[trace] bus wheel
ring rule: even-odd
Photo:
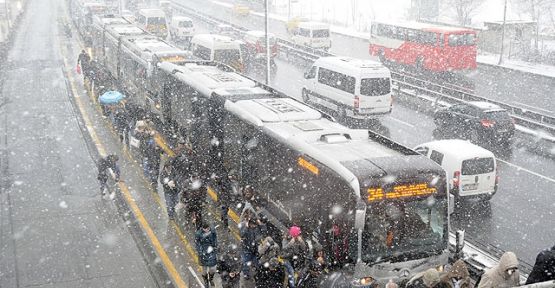
[[[308,91],[307,90],[303,88],[302,91],[302,99],[304,103],[308,103],[309,99]]]

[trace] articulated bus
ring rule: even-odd
[[[77,1],[70,1],[70,9],[73,21],[78,31],[83,38],[87,47],[92,42],[92,36],[90,32],[93,24],[93,17],[96,15],[102,15],[106,13],[108,8],[105,3],[96,1],[79,0]]]
[[[268,219],[269,231],[285,232],[288,225],[299,225],[311,243],[318,243],[327,250],[327,255],[334,256],[333,236],[346,238],[343,257],[337,257],[336,273],[322,281],[328,281],[322,287],[336,286],[338,281],[343,281],[347,287],[367,287],[374,283],[384,283],[391,279],[398,281],[430,268],[444,267],[448,259],[448,199],[446,188],[445,172],[433,161],[380,135],[364,130],[346,128],[315,109],[241,75],[226,66],[213,62],[186,61],[177,63],[161,62],[157,74],[161,107],[157,113],[162,125],[178,126],[176,131],[189,137],[199,162],[208,169],[206,176],[223,171],[235,171],[241,185],[252,185],[258,199],[254,205],[258,214]],[[227,207],[241,207],[231,199]]]
[[[371,27],[371,33],[369,41],[369,51],[371,55],[379,57],[383,63],[390,61],[406,65],[414,66],[420,70],[427,70],[437,72],[468,70],[477,69],[476,58],[477,51],[476,42],[476,32],[470,29],[435,25],[424,23],[391,24],[374,22]]]
[[[93,47],[98,50],[96,59],[110,74],[113,79],[120,85],[129,99],[129,103],[141,106],[153,106],[157,105],[153,100],[152,91],[154,86],[152,75],[155,71],[156,64],[163,61],[182,61],[191,58],[190,53],[182,50],[158,38],[135,26],[128,24],[112,23],[114,24],[106,24],[101,32],[94,32],[99,36],[94,38]]]

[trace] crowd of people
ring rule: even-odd
[[[121,142],[127,147],[136,147],[142,158],[143,173],[153,189],[157,189],[159,183],[163,189],[169,220],[176,220],[176,206],[180,203],[185,204],[187,216],[195,226],[195,247],[203,272],[202,276],[206,287],[214,287],[216,272],[220,277],[224,288],[239,287],[241,281],[250,281],[257,287],[318,287],[320,282],[335,268],[343,265],[348,253],[348,234],[340,223],[334,223],[326,234],[330,235],[322,245],[304,239],[300,226],[293,225],[283,233],[270,230],[267,220],[258,213],[257,196],[252,186],[240,187],[234,171],[220,171],[214,175],[206,176],[206,165],[200,163],[185,138],[179,138],[173,150],[175,154],[161,166],[162,150],[156,142],[154,127],[144,112],[123,102],[104,108],[103,114],[111,120]],[[456,260],[447,271],[441,273],[436,269],[429,269],[402,283],[395,283],[392,279],[384,287],[435,288],[449,287],[454,288],[486,288],[519,286],[520,276],[517,257],[513,252],[505,252],[497,265],[485,271],[474,284],[464,260]],[[240,245],[228,244],[220,254],[217,229],[202,217],[208,181],[218,188],[221,207],[220,219],[224,227],[228,227],[228,203],[238,202],[236,197],[242,198],[239,228],[240,232]],[[555,279],[555,246],[538,254],[533,270],[527,279],[526,285]],[[106,192],[109,168],[113,171],[118,182],[120,177],[117,155],[112,154],[100,159],[98,163],[98,178],[102,195]],[[78,59],[85,81],[98,82],[107,85],[102,79],[101,72],[83,50]]]

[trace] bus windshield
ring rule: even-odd
[[[240,62],[240,51],[237,49],[220,49],[214,51],[214,61],[223,62],[221,63],[230,64]]]
[[[431,196],[417,200],[389,201],[384,201],[368,204],[366,227],[363,232],[362,251],[362,260],[369,264],[382,261],[386,261],[392,257],[404,258],[421,257],[421,255],[444,249],[444,237],[447,232],[446,198]]]
[[[448,45],[451,46],[472,46],[476,44],[475,41],[475,35],[473,34],[450,34],[448,37]]]

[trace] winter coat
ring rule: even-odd
[[[198,230],[195,235],[195,245],[201,266],[205,266],[210,267],[218,265],[217,252],[217,237],[216,233],[215,228],[211,227],[209,232],[204,232],[202,228]]]
[[[169,171],[165,168],[163,168],[161,173],[159,177],[163,187],[165,193],[176,195],[179,191],[179,187],[178,178],[175,169],[169,169]]]
[[[299,287],[308,287],[306,288],[315,287],[319,287],[323,276],[328,273],[328,263],[325,256],[320,263],[317,258],[313,258],[309,261],[308,270],[305,274],[302,281],[300,283]]]
[[[128,128],[129,122],[129,116],[127,111],[122,107],[118,107],[115,112],[114,119],[115,123],[114,124],[116,128],[120,133],[124,131]]]
[[[219,262],[219,273],[222,280],[222,288],[232,288],[239,287],[240,274],[242,265],[241,259],[239,255],[238,256],[236,251],[232,251],[224,254],[221,258]],[[231,273],[233,273],[235,277],[231,277]]]
[[[267,265],[260,265],[255,276],[255,287],[265,288],[274,287],[285,287],[283,286],[285,279],[285,271],[283,266],[279,262],[276,258],[272,258]]]
[[[456,261],[448,272],[443,274],[440,278],[440,281],[450,288],[455,288],[454,279],[459,278],[461,279],[458,288],[473,288],[474,286],[471,282],[470,275],[468,271],[467,267],[463,260],[459,260]]]
[[[440,280],[439,273],[435,268],[431,268],[423,272],[418,273],[412,278],[408,281],[405,287],[408,288],[417,288],[438,287],[443,287],[446,285],[441,285]]]
[[[278,257],[280,252],[280,248],[278,244],[269,236],[265,238],[264,239],[258,246],[259,263],[262,265],[269,262],[272,258],[276,258]]]
[[[116,176],[116,179],[119,179],[120,175],[119,167],[118,167],[117,163],[113,158],[109,157],[105,157],[100,159],[97,165],[98,170],[98,174],[97,179],[101,181],[107,181],[108,177],[108,169],[112,169]]]
[[[283,239],[282,243],[283,251],[283,257],[293,266],[295,270],[303,269],[306,265],[306,256],[308,252],[307,246],[304,240],[290,239],[292,240]]]
[[[81,65],[81,68],[84,69],[88,68],[89,63],[91,59],[89,55],[86,53],[80,53],[78,57],[77,65]]]
[[[526,284],[530,284],[552,280],[555,280],[555,245],[551,249],[542,251],[537,256],[535,264],[532,270],[527,279]]]
[[[240,234],[241,236],[241,243],[243,252],[247,252],[254,255],[257,255],[258,250],[257,239],[257,232],[258,232],[257,228],[253,227],[249,227],[245,222],[242,228],[241,226]]]
[[[499,288],[512,287],[519,286],[519,279],[520,275],[517,269],[512,275],[508,275],[507,270],[511,268],[518,268],[518,261],[516,255],[512,252],[505,252],[500,259],[498,265],[495,266],[488,270],[484,273],[478,286],[478,288]]]
[[[144,156],[146,157],[151,164],[151,167],[155,168],[159,168],[161,159],[161,151],[162,151],[154,139],[154,137],[149,137],[149,138],[146,143]]]

